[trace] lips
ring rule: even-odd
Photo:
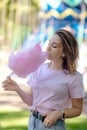
[[[51,55],[48,51],[47,53],[47,57],[48,59]]]

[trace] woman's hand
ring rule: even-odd
[[[43,123],[45,124],[43,125],[50,126],[54,125],[57,121],[57,120],[61,118],[61,113],[62,115],[61,111],[55,111],[48,113],[42,116],[46,116],[46,117]]]
[[[8,76],[5,81],[2,82],[2,88],[3,86],[4,90],[9,91],[16,91],[19,86],[18,85],[15,81],[12,80],[10,76]]]

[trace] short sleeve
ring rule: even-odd
[[[31,85],[31,87],[36,85],[38,80],[38,76],[40,72],[41,66],[37,69],[37,70],[28,75],[27,80],[28,78],[27,83],[30,87]]]
[[[73,80],[69,87],[70,97],[73,98],[81,98],[85,96],[84,89],[83,80],[83,76],[81,74],[77,74],[75,78]]]

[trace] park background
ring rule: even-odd
[[[39,41],[41,41],[41,45],[42,49],[43,47],[46,43],[46,42],[52,35],[55,30],[60,28],[62,27],[70,31],[74,34],[78,41],[80,53],[80,57],[78,69],[80,72],[84,74],[83,78],[85,91],[84,103],[82,115],[79,117],[67,120],[66,121],[67,126],[67,130],[86,130],[87,128],[87,0],[0,0],[0,130],[27,130],[28,120],[29,113],[28,106],[22,102],[15,92],[5,92],[2,88],[2,82],[9,74],[10,76],[11,71],[8,67],[8,58],[11,51],[18,51],[22,48],[26,48],[32,46],[30,45],[35,44]],[[25,87],[25,85],[26,79],[23,79],[16,76],[11,77],[17,81],[20,86],[27,91],[28,91],[28,87]]]

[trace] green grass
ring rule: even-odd
[[[0,130],[27,130],[28,126],[28,122],[29,112],[28,110],[23,110],[19,111],[0,111]]]
[[[0,110],[0,130],[27,130],[28,126],[28,123],[29,111],[27,110],[14,111],[6,110],[8,111],[4,110]],[[66,124],[67,130],[87,130],[87,117],[81,116],[80,117],[69,119],[66,120]]]
[[[66,120],[66,124],[67,130],[87,130],[87,117],[85,116],[80,116],[80,117],[69,119]]]

